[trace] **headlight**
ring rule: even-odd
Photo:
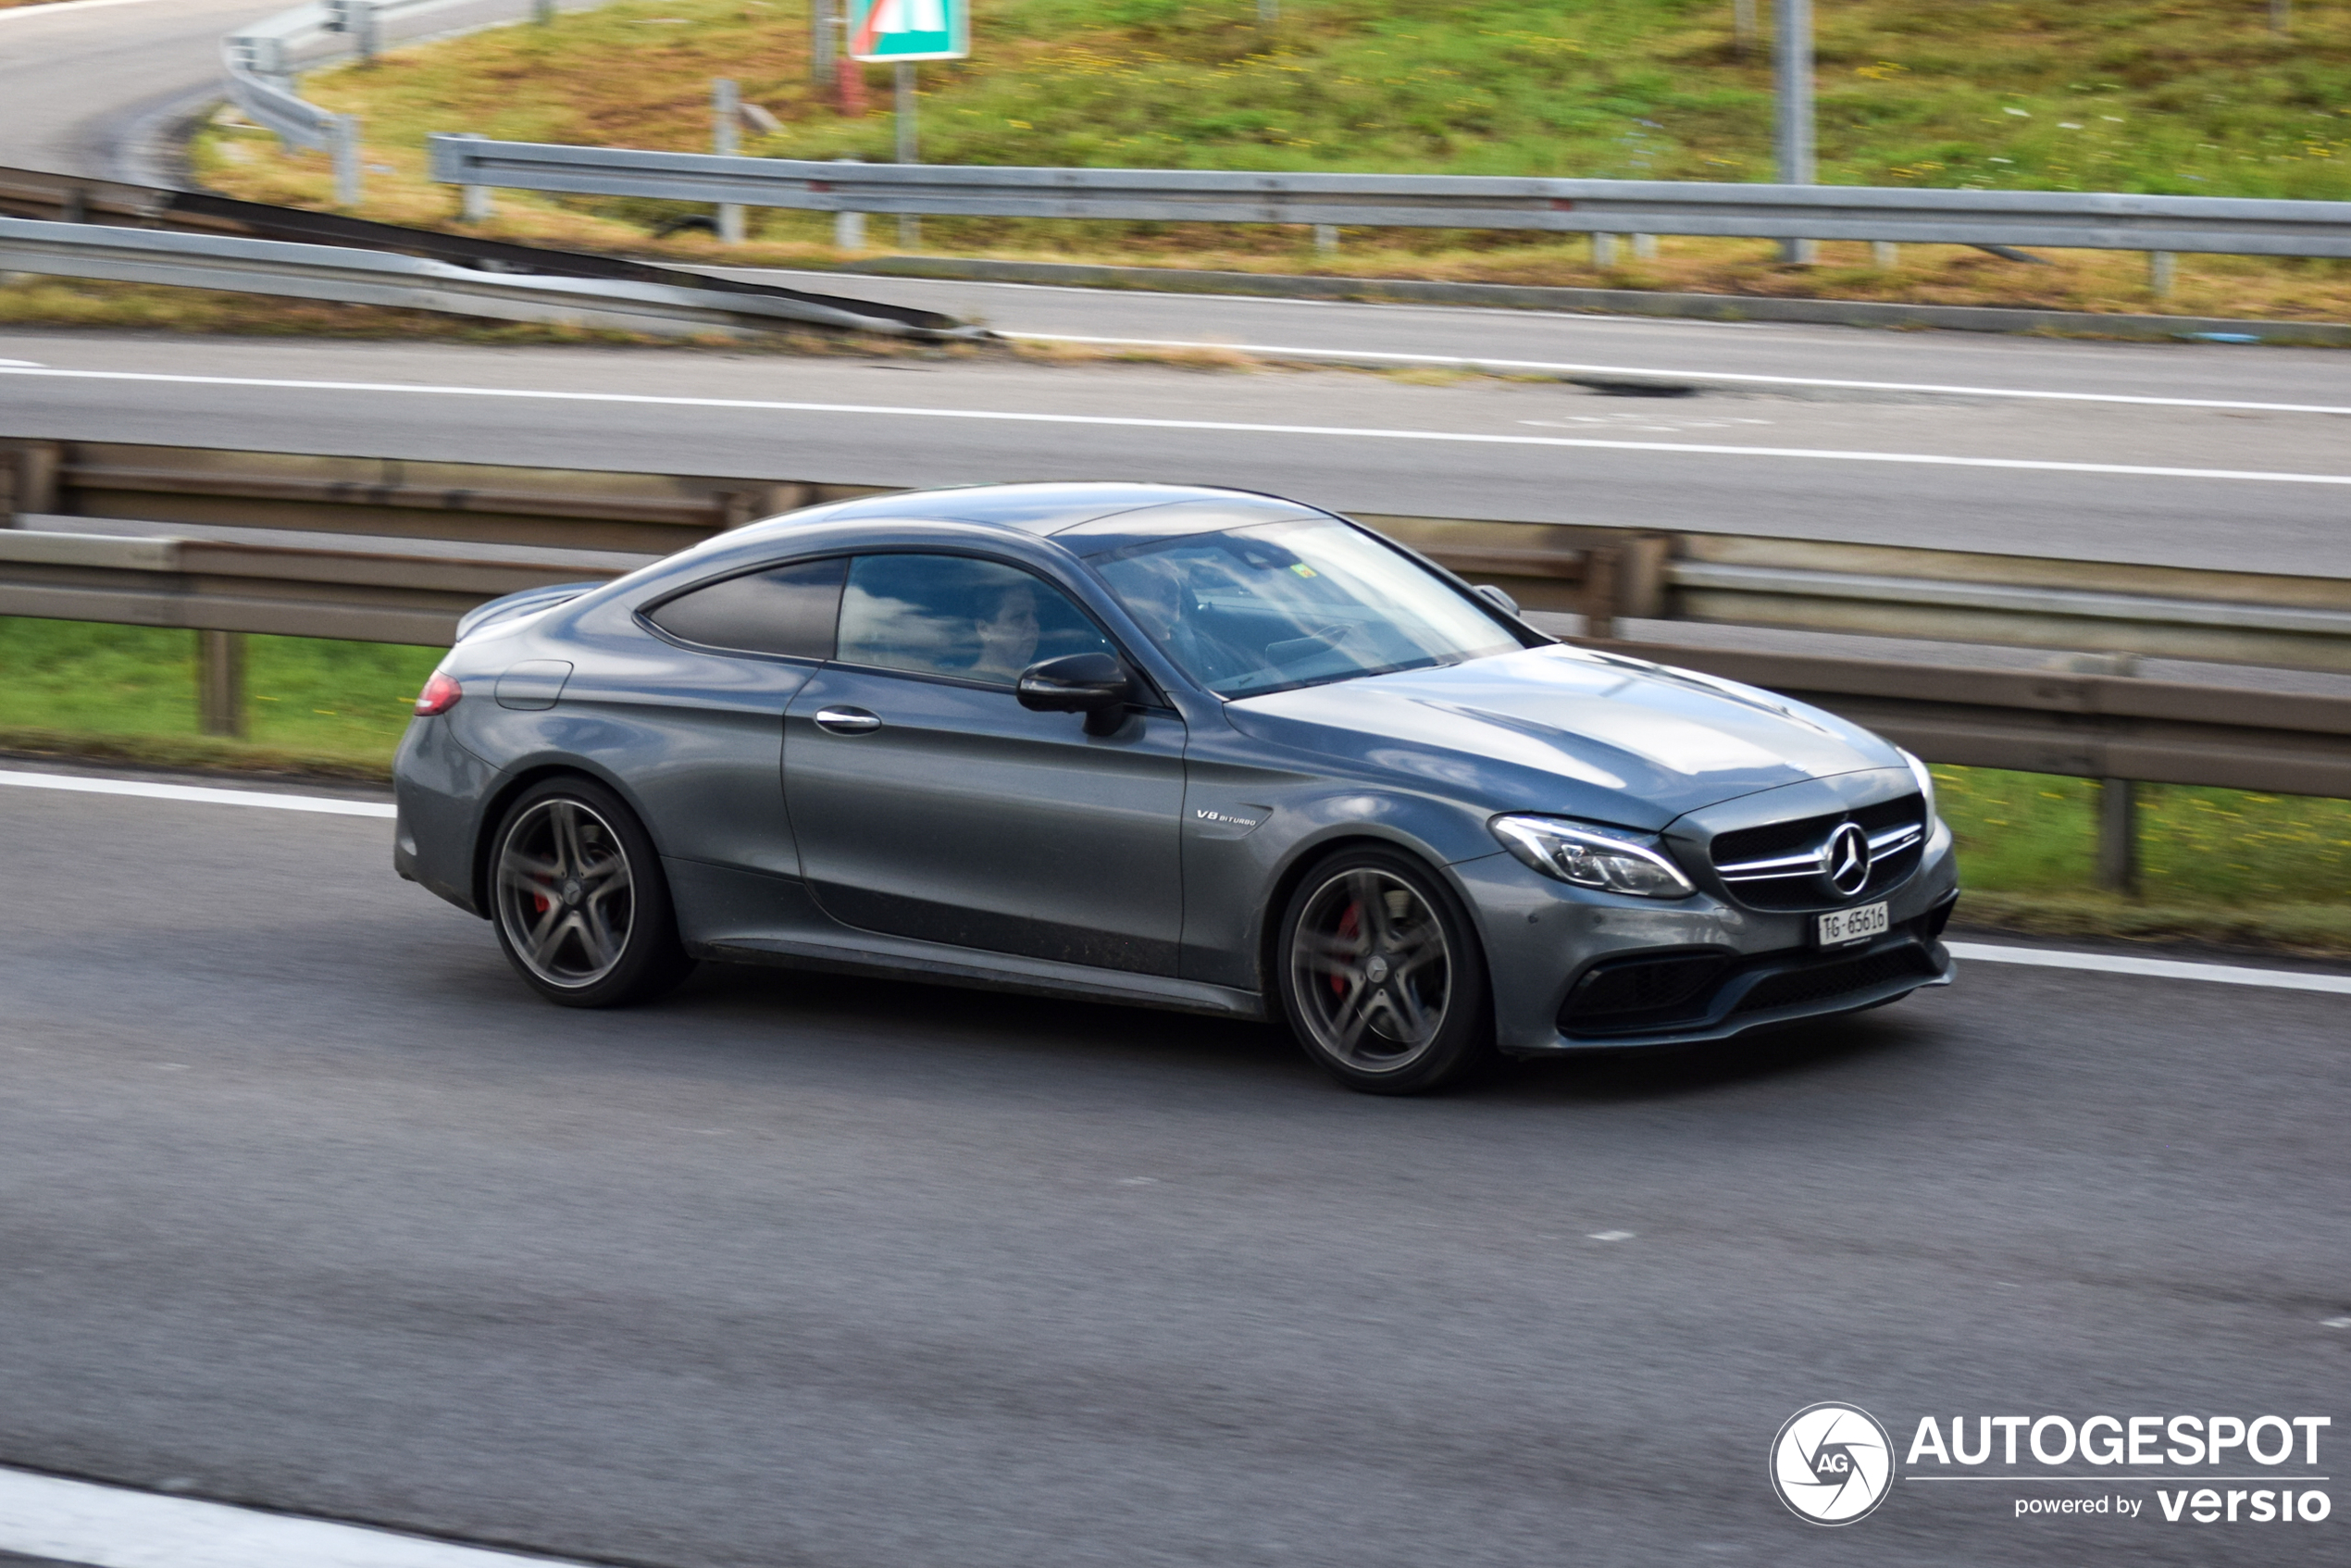
[[[1897,747],[1897,751],[1908,766],[1919,787],[1924,800],[1926,822],[1930,825],[1936,819],[1936,799],[1934,783],[1927,765],[1918,757],[1907,750]]]
[[[1655,836],[1536,815],[1509,815],[1497,818],[1490,825],[1497,837],[1518,859],[1540,873],[1573,884],[1642,897],[1677,899],[1692,894],[1693,886],[1663,851]]]

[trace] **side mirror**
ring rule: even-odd
[[[1521,616],[1520,607],[1513,598],[1499,586],[1487,584],[1474,586],[1474,592],[1486,601],[1515,618]]]
[[[1118,728],[1134,690],[1132,678],[1118,659],[1104,653],[1070,654],[1033,665],[1019,674],[1015,695],[1023,707],[1039,712],[1077,712],[1087,715],[1086,729],[1088,734],[1107,734]]]

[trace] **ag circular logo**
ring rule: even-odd
[[[1883,1425],[1859,1407],[1823,1401],[1798,1412],[1785,1424],[1773,1442],[1770,1459],[1773,1486],[1783,1502],[1799,1517],[1822,1525],[1843,1525],[1864,1517],[1882,1504],[1893,1479],[1892,1442]]]

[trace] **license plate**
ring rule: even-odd
[[[1818,915],[1818,943],[1822,946],[1841,945],[1885,934],[1890,929],[1888,902],[1879,902]]]

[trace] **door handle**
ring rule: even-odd
[[[882,728],[882,721],[876,716],[861,708],[834,706],[820,709],[815,716],[815,723],[820,728],[836,735],[852,736],[872,733]]]

